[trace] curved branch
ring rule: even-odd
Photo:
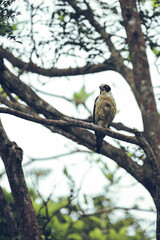
[[[73,127],[69,122],[68,124],[66,120],[62,120],[64,115],[58,111],[52,106],[50,105],[42,99],[28,86],[12,73],[5,67],[3,72],[0,75],[0,83],[5,85],[10,91],[14,93],[30,107],[37,113],[42,114],[48,119],[62,119],[60,120],[65,122],[66,126],[55,123],[53,126],[53,120],[52,121],[52,125],[46,125],[46,122],[42,123],[52,131],[60,134],[75,142],[84,146],[94,151],[95,147],[95,135],[90,132],[86,130],[81,127]],[[140,182],[143,184],[144,178],[145,176],[143,168],[135,162],[123,151],[119,149],[104,141],[103,140],[102,154],[114,160],[117,164],[123,168]],[[97,126],[92,124],[93,130],[95,130]],[[103,132],[103,129],[99,130]],[[46,120],[42,118],[44,121]]]
[[[6,108],[0,108],[0,112],[2,113],[6,113],[14,115],[21,118],[42,124],[45,126],[49,126],[49,129],[54,132],[56,132],[90,149],[94,151],[95,149],[95,135],[90,132],[82,128],[86,128],[95,131],[99,131],[104,133],[107,135],[120,140],[129,142],[130,143],[139,145],[140,141],[134,137],[127,136],[116,132],[114,132],[109,129],[105,129],[96,125],[82,121],[64,117],[62,120],[42,119],[44,118],[37,117],[14,110]],[[130,159],[131,158],[126,155],[127,154],[120,149],[119,149],[104,141],[103,140],[103,145],[101,153],[117,162],[118,165],[122,167],[140,182],[143,183],[144,174],[143,172],[143,168],[135,162]]]
[[[36,117],[29,114],[12,109],[8,108],[0,107],[0,113],[4,113],[16,116],[24,119],[27,120],[45,125],[58,126],[66,127],[67,126],[74,126],[84,128],[91,130],[96,131],[103,133],[108,136],[112,137],[116,139],[130,143],[135,144],[139,146],[141,145],[141,142],[135,137],[129,136],[115,132],[109,129],[106,129],[97,125],[90,123],[85,122],[80,120],[72,119],[73,118],[64,117],[60,120],[55,120],[42,118],[37,116]]]
[[[88,3],[86,1],[86,5],[87,9],[85,10],[81,9],[77,4],[75,0],[66,0],[71,7],[75,10],[78,15],[83,16],[84,16],[100,35],[101,37],[107,44],[111,53],[115,55],[119,55],[119,51],[116,50],[111,40],[111,35],[106,32],[104,27],[101,26],[99,22],[97,22],[95,18],[92,10]]]
[[[26,71],[38,74],[45,76],[52,77],[74,76],[89,74],[93,73],[97,73],[109,70],[112,70],[121,74],[126,80],[132,89],[132,90],[135,95],[135,86],[134,84],[132,71],[128,67],[123,64],[123,60],[121,56],[120,55],[116,56],[113,53],[110,58],[106,60],[102,63],[96,64],[88,64],[82,67],[71,68],[63,69],[53,68],[47,69],[39,67],[35,64],[31,62],[28,63],[21,60],[17,58],[8,50],[1,47],[0,48],[0,53],[1,57],[6,59],[14,66],[19,68],[22,72]],[[137,99],[136,95],[135,96]]]
[[[98,215],[102,214],[107,213],[107,214],[115,210],[119,210],[130,211],[134,210],[135,211],[141,211],[145,212],[156,213],[156,211],[148,209],[145,209],[133,207],[129,208],[125,207],[109,207],[111,208],[103,209],[99,210],[93,213],[84,214],[86,213],[81,214],[81,217],[86,217]]]
[[[131,128],[126,126],[120,122],[115,122],[117,123],[113,122],[111,124],[112,128],[113,127],[117,130],[124,131],[134,134],[135,134],[135,130]]]
[[[104,27],[103,28],[97,20],[96,20],[92,10],[90,6],[89,7],[89,3],[85,2],[86,4],[87,10],[84,10],[80,8],[77,4],[75,0],[65,0],[76,12],[79,15],[83,15],[95,29],[96,32],[100,34],[101,37],[104,41],[108,47],[110,52],[111,52],[111,56],[109,60],[109,62],[111,62],[114,67],[114,69],[110,69],[110,70],[114,70],[122,75],[126,80],[130,86],[134,94],[136,99],[137,99],[136,93],[135,84],[133,80],[133,74],[131,70],[131,69],[124,65],[124,60],[120,53],[121,52],[117,50],[111,40],[112,35],[107,33]]]
[[[66,126],[73,127],[79,127],[84,128],[95,131],[100,132],[106,135],[119,140],[130,143],[135,144],[141,147],[145,152],[148,157],[149,157],[150,161],[154,160],[155,162],[155,157],[153,152],[150,146],[147,142],[146,140],[141,133],[136,130],[134,130],[136,135],[136,137],[124,135],[117,132],[115,132],[109,129],[103,128],[97,125],[90,123],[85,122],[80,120],[72,119],[73,118],[64,117],[60,120],[45,119],[37,116],[36,117],[19,111],[12,109],[0,107],[0,113],[5,113],[13,115],[24,119],[27,120],[45,125],[57,126],[66,127]]]
[[[23,71],[28,71],[30,72],[39,74],[44,76],[53,77],[71,76],[88,74],[92,73],[96,73],[108,70],[112,70],[116,71],[116,67],[112,60],[113,59],[109,59],[103,62],[104,63],[94,64],[88,64],[82,67],[63,69],[53,68],[47,69],[39,67],[35,64],[31,62],[27,63],[17,58],[10,52],[7,49],[3,49],[4,48],[0,47],[0,56],[8,60],[12,65],[17,67]]]
[[[26,113],[35,115],[35,111],[32,110],[34,109],[28,108],[30,107],[24,105],[20,103],[15,101],[13,102],[14,101],[10,101],[6,98],[8,97],[6,97],[1,94],[0,95],[0,103],[2,103],[8,107],[14,109],[18,110],[19,111],[24,112]]]
[[[38,96],[28,85],[24,83],[17,77],[5,67],[3,72],[0,72],[0,82],[2,86],[4,85],[11,93],[15,93],[19,98],[28,104],[28,106],[29,106],[35,110],[35,112],[41,112],[41,114],[46,115],[51,118],[58,118],[62,117],[62,114],[50,105],[45,101]]]
[[[29,160],[27,163],[23,164],[24,167],[27,166],[32,163],[36,161],[53,160],[64,157],[69,156],[73,154],[80,153],[91,153],[90,151],[84,150],[85,151],[79,150],[77,148],[77,150],[61,154],[53,156],[47,157],[37,158],[33,158],[28,156]]]

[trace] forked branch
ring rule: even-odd
[[[155,160],[155,157],[151,147],[150,146],[146,140],[138,130],[135,130],[135,136],[129,136],[113,131],[109,129],[103,128],[97,125],[79,120],[66,117],[62,117],[60,120],[48,119],[37,116],[35,116],[21,112],[16,110],[3,107],[0,108],[0,113],[4,113],[16,116],[24,119],[27,120],[45,125],[67,127],[65,126],[72,127],[78,127],[100,132],[105,134],[106,135],[119,140],[133,144],[140,146],[144,151],[148,157]]]

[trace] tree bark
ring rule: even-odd
[[[155,159],[148,159],[148,168],[150,165],[150,171],[153,171],[154,177],[152,180],[152,183],[156,178],[155,185],[156,191],[153,196],[154,201],[157,208],[157,228],[156,232],[158,240],[160,239],[160,122],[159,115],[157,109],[155,100],[153,90],[149,69],[148,58],[147,60],[145,41],[143,33],[141,27],[141,23],[138,11],[137,9],[136,0],[119,0],[122,12],[124,26],[126,30],[128,44],[130,52],[130,57],[133,68],[133,76],[135,84],[136,90],[136,94],[141,112],[143,121],[144,129],[144,133],[147,140],[150,144],[153,150],[155,155]]]
[[[12,240],[19,240],[21,239],[19,233],[19,232],[16,221],[13,214],[8,202],[2,188],[0,186],[0,203],[2,210],[3,213],[6,220],[7,225],[10,236]]]
[[[143,120],[145,137],[151,145],[157,158],[159,159],[158,162],[159,170],[160,168],[160,124],[159,117],[154,96],[153,89],[149,69],[148,59],[147,59],[145,42],[141,27],[141,23],[139,15],[136,4],[136,0],[120,0],[121,9],[122,11],[123,21],[126,31],[127,36],[127,40],[130,51],[130,56],[131,62],[133,66],[133,75],[136,88],[136,93],[138,101],[141,111]]]
[[[13,197],[19,218],[20,228],[24,240],[29,240],[33,239],[35,240],[39,240],[41,239],[37,222],[34,210],[26,184],[21,164],[23,155],[22,149],[19,148],[15,142],[11,142],[7,136],[5,132],[1,123],[0,121],[0,154],[4,163],[9,182],[12,191]]]

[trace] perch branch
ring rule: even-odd
[[[134,136],[129,136],[115,132],[109,129],[103,128],[97,125],[79,120],[74,119],[66,117],[63,117],[59,120],[47,119],[36,116],[31,116],[33,115],[28,114],[12,109],[1,107],[0,109],[0,113],[4,113],[16,116],[24,119],[27,120],[45,125],[60,126],[71,126],[89,129],[89,130],[98,131],[105,134],[106,135],[122,141],[126,142],[140,146],[151,159],[155,159],[155,157],[151,148],[144,137],[142,139],[142,134],[140,135],[137,134],[139,133],[136,129],[135,132],[136,137]]]

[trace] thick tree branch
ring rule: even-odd
[[[88,64],[82,67],[80,67],[64,69],[53,68],[47,69],[39,67],[35,64],[31,62],[28,63],[21,60],[15,57],[14,56],[10,51],[1,47],[0,48],[0,56],[8,60],[12,65],[17,67],[22,71],[26,71],[39,74],[44,76],[53,77],[72,76],[83,75],[93,73],[103,72],[104,71],[111,70],[115,71],[119,73],[125,78],[132,89],[133,93],[134,93],[136,98],[135,89],[132,72],[128,67],[123,64],[123,60],[121,56],[112,56],[108,59],[103,62],[104,63],[94,64]]]
[[[0,103],[2,103],[8,107],[14,109],[15,109],[19,111],[27,113],[32,115],[36,115],[34,110],[33,112],[33,109],[29,108],[29,107],[22,104],[17,101],[10,101],[6,98],[8,97],[6,97],[1,94],[0,95]]]
[[[63,69],[53,68],[47,69],[39,67],[35,64],[31,62],[29,63],[24,62],[21,60],[15,57],[14,56],[12,53],[7,50],[0,47],[0,56],[6,59],[14,66],[18,67],[20,70],[27,71],[34,73],[36,73],[44,76],[53,77],[71,76],[88,74],[93,73],[100,72],[108,70],[115,70],[116,72],[116,66],[113,62],[112,59],[109,59],[103,62],[104,63],[94,64],[87,64],[86,66],[74,68]]]
[[[130,56],[131,62],[133,66],[133,75],[136,88],[138,102],[141,110],[143,120],[144,128],[144,133],[147,140],[151,146],[154,153],[155,157],[151,158],[152,162],[152,168],[154,176],[153,180],[155,181],[156,190],[156,194],[152,195],[154,200],[157,208],[157,240],[160,240],[160,125],[159,116],[156,105],[150,74],[149,69],[149,65],[146,53],[146,48],[144,36],[141,27],[141,23],[138,11],[137,9],[136,0],[130,0],[126,1],[122,0],[119,0],[122,12],[124,26],[126,31],[127,36],[127,40],[130,52]]]
[[[112,121],[111,126],[117,130],[122,131],[126,131],[126,132],[134,134],[135,132],[135,130],[131,128],[126,126],[120,122],[115,122],[117,123],[113,122]]]
[[[4,164],[12,192],[19,219],[21,230],[22,235],[24,240],[32,239],[39,240],[40,240],[40,235],[36,218],[31,201],[30,197],[24,178],[24,176],[21,164],[23,155],[22,151],[17,145],[15,142],[11,142],[8,137],[4,130],[2,125],[0,121],[0,154]]]
[[[136,4],[136,0],[127,0],[129,1],[120,0],[121,7],[124,25],[127,34],[128,44],[130,51],[131,62],[133,66],[133,75],[136,88],[136,94],[141,111],[144,125],[144,130],[145,136],[148,140],[152,147],[157,158],[160,159],[160,129],[159,115],[157,110],[156,105],[149,69],[148,58],[147,60],[145,41],[143,33],[141,27],[141,23],[139,15]],[[159,159],[157,167],[160,171],[160,161]]]
[[[58,118],[62,117],[62,114],[46,102],[37,95],[29,86],[24,83],[17,77],[6,68],[5,68],[3,72],[4,73],[0,72],[0,82],[2,85],[3,86],[4,85],[9,89],[11,93],[15,93],[19,98],[28,104],[28,106],[29,106],[34,109],[34,111],[40,112],[45,115],[46,114],[53,118]]]
[[[135,137],[129,136],[115,132],[109,129],[106,129],[94,124],[70,118],[64,117],[60,120],[45,119],[37,116],[35,117],[31,115],[18,111],[13,109],[0,107],[0,113],[5,113],[13,115],[24,119],[27,120],[45,125],[58,126],[66,127],[67,126],[74,126],[84,128],[95,131],[98,131],[105,134],[106,135],[114,138],[119,140],[134,144],[138,145],[142,143]]]
[[[0,186],[0,205],[3,213],[6,220],[7,225],[9,233],[10,233],[10,236],[12,240],[19,240],[21,239],[19,235],[19,233],[16,221],[12,212],[11,207],[10,207],[6,197],[2,188]]]
[[[44,119],[40,117],[36,116],[36,117],[19,111],[12,109],[0,107],[0,113],[5,113],[13,115],[27,120],[45,125],[58,126],[66,127],[67,126],[73,127],[74,126],[84,128],[95,131],[98,131],[105,134],[106,135],[122,141],[130,143],[135,144],[141,147],[145,152],[150,161],[155,161],[155,157],[153,152],[150,146],[147,142],[145,138],[143,137],[142,133],[140,133],[136,130],[134,130],[136,135],[136,137],[124,135],[117,132],[111,131],[113,130],[103,128],[97,125],[78,120],[70,118],[64,117],[60,120]]]
[[[0,73],[0,83],[5,85],[10,91],[14,93],[30,107],[34,109],[38,113],[44,115],[46,119],[57,119],[61,119],[65,116],[58,111],[42,99],[32,90],[26,84],[22,82],[13,74],[5,67],[3,73]],[[103,142],[102,150],[102,154],[112,159],[118,163],[122,167],[140,182],[142,183],[146,176],[143,172],[143,169],[137,163],[133,161],[128,157],[126,153],[121,150],[116,148],[109,144],[105,142]],[[45,125],[53,132],[58,133],[88,148],[94,151],[95,149],[95,136],[81,127],[72,127],[70,123],[66,123],[65,122],[66,126],[54,125],[55,126]],[[42,120],[45,121],[45,119]]]

